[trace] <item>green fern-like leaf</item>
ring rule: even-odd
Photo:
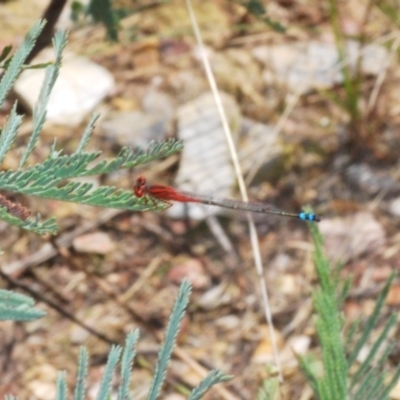
[[[101,381],[96,400],[109,400],[111,387],[117,364],[122,355],[120,375],[121,381],[118,390],[118,400],[130,400],[129,386],[133,360],[135,356],[135,348],[140,333],[136,330],[128,333],[123,350],[121,346],[112,346],[109,354],[107,363]],[[158,363],[155,370],[148,398],[153,400],[157,398],[164,380],[167,366],[169,362],[180,324],[185,313],[191,291],[191,287],[189,281],[185,281],[181,284],[165,335],[165,339],[160,351]],[[14,311],[11,319],[30,319],[21,311],[30,311],[34,317],[44,316],[42,311],[35,315],[32,312],[34,303],[32,299],[26,296],[0,289],[0,321],[2,316],[11,317],[7,314],[2,314],[5,305]],[[87,386],[88,366],[88,351],[84,348],[80,349],[74,400],[83,400],[85,396],[85,390]],[[217,370],[212,370],[202,382],[191,392],[190,400],[198,400],[215,384],[229,380],[231,377],[224,374]],[[56,400],[66,400],[68,391],[65,372],[59,372],[56,384]],[[18,400],[11,396],[5,397],[10,400]]]
[[[6,395],[5,398],[5,400],[19,400],[19,398],[12,395]]]
[[[368,370],[371,370],[372,363],[377,355],[379,350],[385,343],[389,334],[390,330],[394,327],[397,322],[396,316],[392,315],[389,319],[385,326],[383,330],[372,346],[367,356],[362,363],[356,373],[352,376],[352,380],[351,385],[353,387],[358,383],[367,380],[365,377]],[[373,369],[378,369],[386,360],[386,358],[381,358],[377,364]],[[390,353],[390,350],[388,354],[387,352],[390,347],[390,343],[384,353],[388,357]]]
[[[19,166],[21,169],[36,146],[38,139],[46,118],[46,110],[50,95],[58,76],[62,58],[62,54],[67,42],[67,37],[65,32],[57,32],[53,40],[53,43],[55,51],[55,60],[54,64],[47,67],[43,84],[40,92],[38,101],[33,112],[33,130],[28,143],[27,147],[20,160]]]
[[[279,392],[279,379],[275,377],[271,377],[271,378],[266,379],[263,383],[262,387],[260,388],[258,393],[257,400],[273,400],[277,399],[277,395]]]
[[[57,233],[58,227],[57,223],[55,218],[51,218],[42,222],[39,215],[35,218],[31,218],[24,220],[14,216],[9,213],[9,211],[2,207],[0,207],[0,219],[10,224],[28,231],[41,235],[48,233],[54,234]]]
[[[129,391],[129,386],[131,371],[132,373],[133,360],[136,354],[135,347],[139,338],[139,330],[132,331],[127,336],[122,357],[121,368],[121,372],[122,381],[120,387],[118,391],[118,400],[130,400]]]
[[[191,393],[189,400],[197,400],[201,399],[204,394],[213,386],[216,384],[224,382],[232,379],[232,376],[226,375],[221,372],[222,371],[216,370],[211,370],[206,377]]]
[[[116,366],[120,358],[122,350],[121,346],[112,346],[108,358],[107,364],[101,382],[98,395],[96,400],[106,400],[109,398],[112,379],[115,372]]]
[[[385,300],[388,294],[390,286],[393,280],[395,275],[392,274],[386,283],[382,291],[379,296],[374,309],[372,313],[363,327],[362,334],[358,340],[355,344],[353,349],[349,356],[349,364],[351,365],[354,363],[362,348],[367,342],[373,330],[376,326],[385,303]]]
[[[393,379],[390,384],[385,383],[385,365],[395,344],[388,340],[391,331],[397,323],[398,319],[396,315],[390,316],[379,336],[369,345],[371,337],[375,336],[374,332],[377,326],[387,296],[389,291],[390,285],[394,278],[395,274],[392,274],[386,283],[376,303],[375,308],[364,325],[360,327],[361,334],[355,343],[353,350],[349,355],[349,359],[354,365],[362,348],[368,346],[369,350],[364,359],[351,379],[350,388],[353,399],[388,399],[389,387],[394,387]],[[393,377],[397,375],[399,367]]]
[[[383,399],[389,398],[389,394],[394,387],[398,384],[400,377],[400,365],[398,365],[391,379],[386,384],[382,389],[384,389],[382,391],[378,393],[376,398]]]
[[[153,209],[157,206],[161,209],[165,208],[165,203],[155,201],[150,203],[144,198],[137,199],[131,190],[124,190],[113,187],[103,186],[92,191],[92,184],[77,182],[71,182],[61,185],[65,180],[73,178],[112,172],[122,168],[128,168],[139,163],[147,162],[172,153],[181,147],[180,143],[171,140],[163,144],[153,143],[147,152],[139,148],[132,152],[124,148],[115,159],[110,161],[104,160],[93,166],[88,166],[100,156],[100,152],[85,153],[81,152],[47,159],[44,163],[18,171],[6,171],[0,172],[0,188],[6,189],[15,192],[63,201],[76,202],[81,204],[122,209],[134,211],[142,211]],[[27,224],[13,220],[16,225],[24,228]]]
[[[30,297],[10,291],[0,289],[0,320],[30,321],[44,316],[47,314],[43,311],[34,308],[34,301]]]
[[[0,108],[12,87],[15,81],[22,70],[25,61],[28,56],[33,48],[39,35],[44,28],[45,22],[43,21],[39,21],[34,25],[25,37],[23,42],[13,56],[10,62],[8,63],[7,68],[0,82]]]
[[[165,335],[165,340],[160,350],[156,367],[147,400],[155,400],[158,396],[165,378],[166,370],[171,357],[172,352],[179,329],[180,323],[185,313],[191,291],[191,287],[189,282],[185,280],[181,284],[176,302],[169,320]]]
[[[343,304],[344,298],[349,289],[349,280],[342,285],[335,271],[330,272],[329,262],[323,254],[322,245],[322,237],[314,223],[311,227],[314,241],[316,270],[319,279],[320,287],[314,294],[314,303],[317,316],[315,322],[319,339],[321,344],[323,368],[314,368],[314,359],[309,356],[300,358],[300,364],[318,400],[339,400],[346,399],[363,400],[388,399],[389,390],[397,383],[400,376],[400,366],[394,373],[389,383],[385,376],[385,366],[394,345],[388,340],[389,333],[394,327],[397,321],[395,316],[390,317],[379,336],[370,344],[372,335],[377,327],[393,276],[389,278],[378,299],[374,310],[364,325],[357,321],[350,327],[346,345],[342,335],[344,323],[341,316],[340,308]],[[357,365],[357,358],[362,348],[368,346],[369,350],[361,364]],[[350,371],[355,371],[351,377]]]
[[[123,148],[117,156],[110,160],[99,160],[102,152],[84,152],[90,139],[94,124],[98,117],[94,115],[90,121],[75,152],[69,155],[63,154],[62,150],[57,150],[55,141],[49,152],[48,158],[41,163],[27,166],[29,158],[37,143],[46,118],[46,108],[61,65],[62,56],[67,40],[66,33],[59,32],[54,36],[55,62],[47,66],[45,77],[33,115],[33,130],[26,147],[20,158],[19,170],[0,171],[0,188],[25,195],[30,195],[62,201],[75,202],[86,205],[115,208],[132,211],[160,210],[165,209],[166,204],[155,199],[150,202],[145,198],[137,199],[131,190],[125,190],[114,187],[104,186],[94,189],[91,184],[73,181],[73,179],[114,172],[120,169],[129,168],[174,154],[182,148],[182,144],[174,139],[161,143],[152,142],[147,150]],[[18,227],[40,234],[57,232],[56,220],[50,219],[42,222],[39,217],[29,218],[30,211],[19,212],[15,210],[23,211],[23,207],[13,204],[0,194],[2,200],[0,204],[0,219]],[[12,85],[24,66],[24,62],[33,47],[38,36],[43,28],[44,23],[40,22],[33,27],[8,63],[0,84],[0,106]],[[22,119],[16,112],[16,103],[11,111],[4,128],[0,132],[0,164],[15,142]],[[0,56],[2,60],[6,59],[10,51],[8,47]]]
[[[317,227],[311,227],[315,245],[315,262],[321,288],[314,295],[314,303],[317,315],[315,324],[321,344],[324,367],[324,376],[320,378],[315,378],[318,390],[322,399],[344,399],[348,398],[347,390],[348,367],[341,335],[343,327],[343,323],[340,314],[338,298],[336,294],[335,282],[332,278],[330,273],[329,262],[323,254],[322,238]]]
[[[5,156],[10,149],[15,140],[19,128],[22,122],[22,116],[16,114],[17,103],[15,103],[10,113],[9,117],[5,126],[1,132],[0,137],[0,163],[2,162]]]
[[[79,144],[75,152],[77,154],[81,154],[84,150],[89,142],[93,131],[95,122],[96,122],[99,117],[99,114],[93,114],[87,126]]]
[[[77,377],[76,385],[74,395],[74,400],[84,400],[86,385],[87,374],[88,366],[88,353],[87,348],[81,347],[79,354]]]
[[[94,152],[88,153],[80,151],[70,155],[61,155],[53,149],[50,154],[49,158],[42,163],[21,170],[13,171],[9,170],[0,172],[0,188],[27,195],[32,195],[62,201],[76,202],[82,204],[103,207],[107,207],[135,211],[144,211],[152,209],[162,210],[166,207],[165,203],[154,200],[150,202],[145,198],[137,199],[131,190],[124,190],[113,187],[103,186],[93,190],[91,184],[79,182],[65,182],[69,179],[108,173],[115,171],[122,168],[127,168],[173,154],[182,148],[181,143],[174,140],[170,140],[164,143],[152,143],[147,151],[138,148],[132,151],[126,148],[122,149],[118,156],[112,160],[105,160],[95,163],[101,154],[100,152]],[[54,218],[41,223],[40,218],[21,220],[8,213],[6,209],[0,207],[0,219],[19,227],[39,234],[54,233],[58,230]],[[83,148],[88,139],[89,133],[80,144],[79,149]]]
[[[59,372],[57,377],[56,394],[56,399],[54,400],[67,400],[67,388],[65,372]]]
[[[164,143],[151,143],[148,152],[139,148],[132,151],[124,147],[115,159],[110,161],[106,160],[101,161],[94,166],[88,166],[102,154],[99,152],[94,152],[88,153],[82,152],[56,157],[51,157],[42,163],[22,170],[14,171],[4,171],[0,172],[0,188],[23,193],[30,194],[40,187],[44,189],[53,187],[64,179],[69,179],[109,173],[124,168],[130,168],[134,166],[155,160],[173,154],[182,148],[182,144],[174,140],[170,140]]]

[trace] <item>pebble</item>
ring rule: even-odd
[[[84,120],[104,98],[112,94],[115,89],[115,84],[114,79],[111,73],[103,67],[82,56],[77,56],[65,50],[61,69],[51,94],[47,107],[47,124],[56,124],[74,127],[83,122]],[[45,74],[45,69],[33,69],[24,71],[20,76],[14,85],[14,89],[17,96],[31,113],[37,102],[44,78]],[[54,53],[52,49],[45,49],[33,60],[32,64],[48,62],[54,60]]]
[[[183,279],[187,279],[191,282],[193,289],[204,289],[208,287],[210,283],[210,278],[206,273],[202,264],[198,259],[192,258],[183,260],[175,265],[169,270],[168,274],[168,278],[173,282],[179,284],[181,283]]]
[[[381,172],[373,169],[367,164],[354,164],[346,168],[345,177],[349,184],[356,186],[358,190],[359,190],[370,195],[375,195],[382,191],[386,194],[390,195],[399,194],[400,192],[400,184],[386,173]]]
[[[400,215],[400,198],[398,198],[390,202],[388,209],[391,214],[399,217]]]
[[[93,253],[97,254],[104,255],[114,250],[115,246],[109,235],[103,232],[97,232],[93,233],[82,235],[74,239],[73,244],[74,249],[79,252],[86,253]]]
[[[206,310],[212,310],[217,308],[223,305],[229,304],[233,302],[232,296],[227,290],[227,285],[223,283],[219,285],[212,288],[206,292],[200,297],[198,301],[198,305],[202,308]]]

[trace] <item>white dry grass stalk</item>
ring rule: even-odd
[[[215,99],[216,104],[221,120],[225,134],[238,182],[241,195],[244,201],[248,201],[248,197],[242,171],[230,129],[215,80],[207,55],[191,2],[191,0],[186,0],[188,10],[194,32],[200,51],[201,57],[208,81]],[[269,329],[275,362],[279,375],[280,380],[282,381],[282,374],[278,351],[276,338],[273,325],[271,309],[269,302],[267,288],[263,274],[263,269],[259,245],[258,237],[252,217],[249,213],[247,216],[249,225],[250,236],[256,270],[259,276],[264,310]]]
[[[387,73],[389,67],[395,56],[400,45],[400,32],[396,31],[397,35],[391,46],[390,52],[385,62],[382,66],[382,68],[375,82],[368,104],[367,111],[370,112],[375,105],[379,91],[382,85]]]

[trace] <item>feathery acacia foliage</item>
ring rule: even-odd
[[[1,65],[2,68],[5,68],[5,71],[0,82],[0,106],[3,104],[6,97],[15,81],[19,75],[24,65],[26,59],[30,53],[39,35],[43,29],[45,22],[43,21],[39,21],[33,26],[26,36],[22,43],[17,50],[13,56],[8,62]],[[7,56],[11,49],[8,45],[7,51],[3,52],[2,56]]]
[[[108,356],[108,360],[101,381],[97,397],[98,400],[105,400],[110,398],[113,380],[118,362],[121,360],[120,376],[121,380],[117,390],[118,394],[118,400],[126,400],[130,398],[129,389],[130,377],[132,373],[132,366],[135,355],[135,348],[140,334],[136,330],[128,333],[125,343],[124,349],[120,346],[112,346]],[[171,314],[165,336],[165,340],[161,347],[159,358],[154,375],[152,384],[147,397],[148,400],[156,400],[159,396],[166,374],[167,369],[179,330],[180,324],[186,312],[187,306],[191,292],[191,284],[187,281],[183,281],[180,287],[176,301]],[[78,369],[74,394],[74,400],[84,400],[85,396],[85,390],[87,386],[88,364],[88,353],[85,348],[81,348],[79,356]],[[191,393],[189,400],[198,400],[216,384],[229,380],[231,377],[224,374],[217,370],[212,370],[207,376]],[[56,390],[56,400],[65,400],[67,392],[66,373],[63,371],[57,375]],[[26,300],[24,296],[13,294],[14,302],[18,304]],[[43,315],[36,315],[36,318]]]
[[[34,301],[30,297],[20,294],[13,292],[0,289],[0,320],[30,321],[44,316],[47,314],[45,312],[34,308]]]
[[[110,160],[99,160],[101,152],[86,152],[85,148],[90,139],[97,116],[92,117],[75,152],[69,155],[62,155],[62,151],[57,151],[54,145],[50,150],[47,159],[36,165],[25,166],[30,155],[36,145],[46,118],[46,108],[62,62],[62,52],[66,44],[67,38],[65,33],[58,32],[53,41],[55,52],[55,62],[47,67],[45,77],[36,107],[33,114],[33,130],[25,150],[21,156],[18,170],[0,171],[0,188],[25,195],[30,195],[62,201],[75,202],[81,204],[135,211],[143,211],[151,209],[165,209],[165,204],[156,201],[148,203],[146,198],[137,199],[131,190],[125,190],[104,185],[94,190],[92,184],[68,181],[71,179],[109,173],[125,168],[129,168],[164,157],[168,156],[180,150],[182,146],[178,141],[170,140],[163,143],[151,143],[148,150],[123,148],[115,158]],[[28,55],[43,27],[44,23],[37,23],[27,35],[23,43],[7,64],[6,70],[0,83],[0,107],[12,85],[24,66],[24,61]],[[54,218],[42,222],[39,217],[33,218],[28,218],[28,213],[12,213],[19,205],[8,201],[7,206],[0,201],[0,218],[8,223],[39,234],[50,233],[56,233],[57,225]],[[15,103],[0,136],[0,163],[4,158],[14,142],[22,121],[22,116],[17,114]]]
[[[389,399],[389,393],[400,378],[400,366],[397,367],[391,379],[387,380],[385,376],[385,365],[394,345],[388,340],[390,331],[397,322],[396,316],[392,315],[386,323],[377,339],[372,339],[373,334],[376,330],[379,318],[382,314],[384,304],[394,275],[390,277],[377,301],[374,311],[364,325],[357,322],[350,328],[347,340],[343,339],[344,320],[341,314],[340,306],[349,287],[349,281],[343,284],[342,290],[338,290],[340,280],[330,270],[329,262],[324,255],[322,250],[323,244],[318,228],[310,224],[314,240],[316,269],[320,284],[320,288],[313,294],[316,313],[316,322],[317,333],[321,344],[323,371],[315,368],[314,357],[307,356],[300,359],[301,366],[317,398],[321,400],[336,400],[353,399],[362,400]],[[358,364],[357,358],[364,347],[369,349],[363,362]]]

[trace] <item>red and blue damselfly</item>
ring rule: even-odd
[[[292,213],[274,209],[274,207],[267,204],[252,202],[246,202],[238,200],[220,198],[183,191],[177,190],[169,186],[157,184],[151,185],[146,183],[146,178],[142,177],[139,177],[134,186],[134,193],[139,198],[146,196],[163,202],[171,206],[171,202],[194,203],[217,206],[229,209],[238,210],[257,213],[270,214],[300,219],[306,221],[318,222],[320,219],[316,214],[303,212],[297,213]]]

